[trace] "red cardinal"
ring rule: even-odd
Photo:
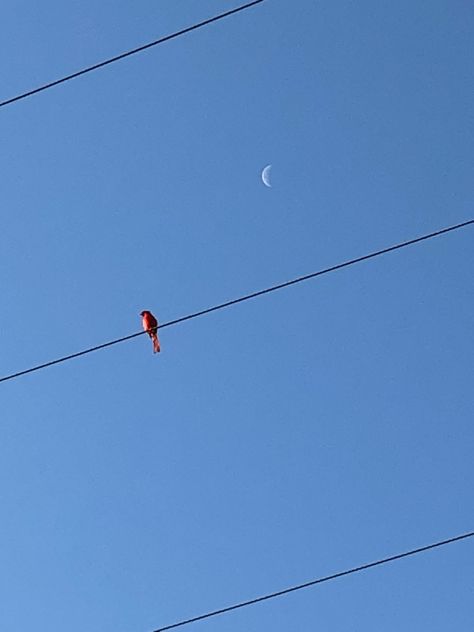
[[[142,320],[142,324],[144,329],[148,334],[152,340],[153,344],[153,349],[154,353],[160,352],[160,345],[157,333],[158,325],[158,321],[150,311],[145,310],[141,312]]]

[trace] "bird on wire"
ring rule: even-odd
[[[147,332],[151,339],[153,344],[153,353],[160,353],[160,344],[157,333],[158,326],[158,322],[154,315],[148,310],[145,310],[140,313],[142,320],[143,329]]]

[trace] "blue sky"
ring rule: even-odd
[[[161,356],[154,356],[145,337],[0,385],[0,628],[10,631],[145,632],[200,613],[473,529],[472,479],[474,446],[472,385],[473,231],[469,228],[161,332]],[[151,309],[162,322],[472,217],[474,11],[467,0],[327,2],[269,0],[253,9],[102,70],[1,110],[0,371],[2,375],[139,330],[141,309]],[[377,631],[469,630],[474,614],[472,595],[473,545],[469,541],[192,626],[209,632],[273,630]],[[227,0],[141,2],[4,0],[0,25],[1,100],[236,6]],[[262,186],[260,171],[272,162],[272,189]]]

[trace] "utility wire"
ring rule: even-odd
[[[395,555],[372,562],[304,583],[272,593],[210,612],[157,629],[153,632],[162,632],[190,624],[238,609],[278,597],[319,584],[326,582],[391,562],[398,560],[424,552],[462,540],[473,537],[474,532],[468,532],[448,539]]]
[[[73,79],[111,64],[178,37],[222,19],[242,11],[265,1],[266,0],[255,0],[198,23],[146,44],[130,50],[66,76],[16,96],[0,102],[0,108],[23,99]]]
[[[217,305],[176,319],[159,325],[159,329],[163,329],[240,303],[326,274],[406,247],[474,224],[473,219],[409,240],[363,256],[340,263],[332,266],[291,280]],[[132,339],[145,334],[144,330],[84,350],[5,376],[0,378],[0,383],[61,363]]]

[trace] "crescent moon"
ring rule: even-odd
[[[272,166],[273,165],[269,164],[263,170],[261,174],[261,176],[262,180],[265,185],[266,186],[270,188],[272,187],[270,179],[270,173]]]

